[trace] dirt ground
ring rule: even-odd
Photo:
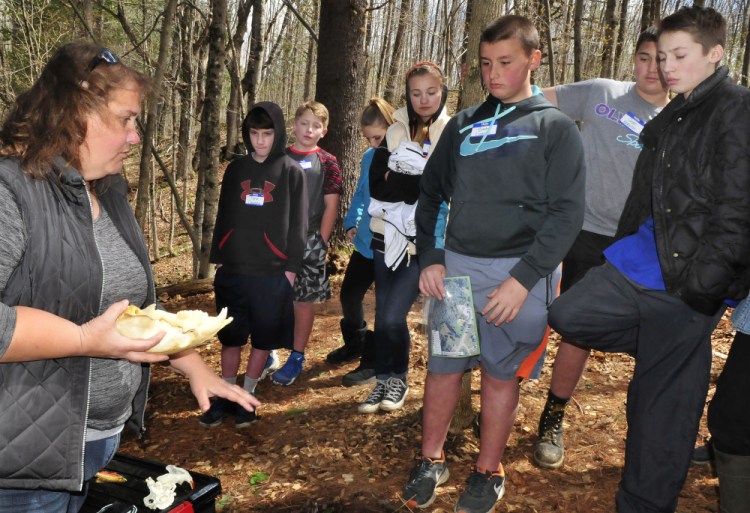
[[[303,512],[308,513],[363,512],[408,512],[399,496],[421,439],[420,412],[426,368],[426,344],[421,329],[420,301],[408,316],[412,337],[410,392],[404,408],[394,413],[358,414],[356,405],[368,395],[371,386],[345,388],[340,378],[357,365],[353,363],[337,367],[325,364],[325,355],[340,344],[338,291],[341,275],[333,276],[334,299],[319,306],[307,357],[308,361],[300,378],[291,387],[281,387],[264,380],[258,387],[260,421],[243,430],[236,430],[232,419],[213,429],[198,425],[199,412],[185,379],[162,365],[155,369],[150,395],[147,437],[143,440],[126,439],[121,449],[124,453],[173,464],[221,478],[223,493],[215,504],[219,512]],[[538,419],[544,403],[558,338],[553,332],[542,378],[523,383],[517,420],[504,459],[507,481],[505,498],[497,504],[496,512],[539,512],[594,513],[614,511],[614,496],[620,477],[626,431],[625,394],[634,363],[628,356],[594,353],[567,413],[565,428],[566,463],[559,471],[541,470],[531,463]],[[449,439],[446,449],[451,477],[439,490],[438,498],[429,512],[451,512],[478,449],[478,440],[471,428]],[[710,466],[692,466],[677,508],[680,513],[717,512],[717,480]],[[711,394],[732,340],[726,315],[715,334]],[[212,293],[188,297],[161,297],[170,311],[199,308],[215,313]],[[214,340],[198,350],[218,372],[220,344]],[[178,266],[170,260],[155,264],[157,279],[176,274]],[[479,408],[479,378],[475,371],[472,394],[475,410]],[[367,294],[368,319],[372,320],[374,298]],[[708,434],[703,420],[700,435]]]

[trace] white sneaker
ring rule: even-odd
[[[374,388],[366,400],[358,405],[358,411],[361,413],[374,413],[381,407],[381,403],[385,395],[387,387],[386,381],[377,380]]]
[[[408,386],[405,381],[399,378],[391,377],[386,382],[387,389],[383,398],[379,406],[380,409],[386,411],[393,411],[402,408],[409,390]]]

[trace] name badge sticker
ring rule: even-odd
[[[303,161],[299,161],[299,164],[303,170],[310,170],[312,167],[312,162],[307,160],[301,160]]]
[[[639,135],[643,129],[645,122],[641,120],[631,112],[629,112],[621,116],[620,123],[634,133]]]
[[[422,149],[422,154],[423,156],[427,156],[429,153],[431,148],[431,144],[430,141],[425,141],[425,142]]]
[[[245,200],[245,204],[249,206],[263,206],[264,202],[264,197],[263,190],[259,188],[253,188],[246,196]]]
[[[486,121],[482,122],[473,124],[471,132],[470,137],[479,137],[487,135],[495,135],[497,132],[497,123],[495,122]]]

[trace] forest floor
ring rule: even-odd
[[[331,279],[335,297],[318,307],[304,372],[292,386],[281,387],[264,380],[258,387],[260,421],[239,431],[231,418],[216,428],[204,428],[197,422],[200,414],[186,380],[165,366],[156,366],[150,392],[148,434],[144,440],[125,439],[120,450],[131,455],[173,464],[220,478],[223,491],[216,504],[218,512],[283,512],[326,513],[409,512],[399,497],[421,439],[420,414],[426,369],[427,351],[421,325],[421,301],[416,304],[408,318],[412,340],[409,396],[403,409],[392,413],[359,414],[356,407],[370,392],[370,386],[343,388],[340,378],[357,364],[331,366],[324,361],[327,353],[340,345],[338,290],[342,276],[340,272]],[[564,466],[554,471],[538,469],[531,461],[538,420],[545,400],[558,338],[553,332],[542,378],[523,382],[517,419],[504,458],[508,489],[496,512],[531,512],[601,513],[614,511],[614,496],[620,478],[626,432],[625,404],[628,381],[634,368],[631,357],[595,353],[567,411],[565,426],[566,458]],[[439,490],[438,497],[429,512],[451,512],[478,449],[478,440],[471,428],[447,440],[446,451],[451,477]],[[692,466],[677,508],[680,513],[717,512],[717,480],[710,466]],[[726,315],[715,334],[710,398],[733,336]],[[201,309],[215,314],[213,294],[202,294],[189,297],[160,297],[169,311]],[[186,256],[158,261],[154,271],[161,282],[177,281],[190,271]],[[220,345],[215,339],[198,350],[214,369],[219,370]],[[472,393],[475,411],[479,409],[479,377],[474,371]],[[371,290],[366,299],[368,319],[373,320],[374,298]],[[701,435],[706,435],[705,415],[701,425]]]

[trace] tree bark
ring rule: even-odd
[[[616,7],[616,0],[607,0],[604,15],[604,29],[601,42],[602,51],[601,62],[601,76],[604,78],[611,78],[613,73],[615,38],[617,28]]]
[[[467,7],[467,17],[467,33],[465,55],[465,73],[459,99],[459,109],[464,109],[481,102],[485,96],[485,91],[483,87],[479,62],[479,42],[481,34],[486,25],[498,17],[503,10],[504,0],[468,0]]]
[[[583,8],[584,0],[575,0],[574,23],[574,81],[577,82],[582,80],[582,67],[583,63],[582,40],[582,32]],[[648,0],[644,0],[645,4]]]
[[[386,78],[386,82],[384,94],[384,99],[392,104],[395,103],[396,93],[396,79],[399,75],[399,71],[401,66],[401,58],[404,34],[407,21],[411,15],[411,0],[401,0],[401,3],[398,15],[398,22],[394,42],[391,51],[391,59],[390,64]]]
[[[615,50],[614,65],[614,72],[613,76],[617,76],[622,63],[622,57],[625,44],[625,38],[627,21],[628,7],[629,3],[628,0],[621,0],[621,4],[619,20],[619,26]]]
[[[741,84],[746,87],[748,86],[748,76],[750,65],[750,18],[748,21],[748,27],[746,28],[746,32],[744,50],[741,75],[740,80]]]
[[[201,120],[201,129],[199,159],[199,173],[204,178],[200,182],[203,188],[203,214],[201,230],[201,245],[199,249],[198,278],[205,278],[210,276],[209,256],[218,203],[219,189],[218,175],[220,143],[220,101],[222,93],[227,33],[226,27],[227,9],[227,0],[212,0],[212,17],[209,29],[209,38],[208,63],[206,73],[206,85]]]
[[[321,141],[321,146],[336,156],[344,176],[344,192],[339,203],[339,220],[350,201],[357,177],[356,169],[359,161],[360,153],[359,115],[364,103],[364,82],[365,84],[363,48],[366,0],[322,0],[320,8],[318,62],[337,65],[318,66],[316,80],[316,99],[328,107],[330,116],[328,134]],[[329,244],[333,247],[339,246],[344,240],[340,220]],[[347,30],[340,29],[347,26]]]
[[[254,0],[253,4],[250,39],[248,63],[245,75],[242,80],[243,92],[247,95],[246,102],[248,112],[254,106],[257,101],[257,96],[260,85],[263,65],[262,66],[265,43],[265,38],[263,33],[263,29],[265,14],[264,0]]]
[[[240,74],[240,57],[245,34],[247,30],[247,23],[253,0],[241,0],[238,7],[236,29],[230,40],[227,50],[227,67],[230,79],[230,90],[226,113],[226,144],[223,155],[224,160],[231,160],[241,154],[237,149],[240,138],[239,134],[242,117],[242,96]]]
[[[314,37],[310,36],[308,39],[307,56],[306,68],[304,82],[304,91],[303,98],[306,100],[311,97],[312,80],[316,58],[315,60],[316,41]],[[319,5],[318,0],[313,0],[313,12],[312,19],[316,21],[319,17]]]
[[[172,31],[176,10],[177,0],[169,0],[165,9],[161,29],[159,54],[157,64],[147,102],[147,117],[145,131],[143,135],[138,186],[138,191],[136,199],[135,215],[143,232],[148,233],[148,225],[147,213],[150,199],[151,169],[151,149],[156,130],[159,106],[163,81],[172,39]],[[158,241],[150,241],[155,254],[158,253]]]
[[[180,55],[179,78],[176,84],[176,89],[180,97],[176,172],[183,180],[183,203],[186,195],[187,178],[192,174],[191,152],[193,139],[193,126],[194,68],[194,56],[192,50],[192,40],[194,24],[192,7],[184,7],[179,19],[180,45]]]
[[[552,23],[551,6],[549,0],[540,0],[539,5],[542,11],[540,14],[545,21],[545,28],[544,33],[546,38],[547,48],[547,57],[549,76],[549,86],[555,86],[555,54],[552,37]]]

